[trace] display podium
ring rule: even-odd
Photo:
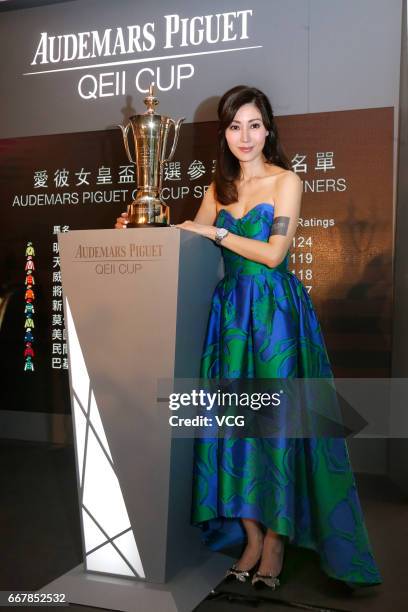
[[[212,293],[222,271],[220,251],[211,241],[186,231],[171,227],[116,230],[73,231],[59,236],[65,319],[68,346],[80,513],[83,539],[84,563],[43,588],[42,592],[66,593],[68,602],[105,608],[143,612],[191,611],[221,579],[231,561],[228,557],[208,551],[201,542],[200,530],[190,525],[193,452],[193,439],[176,439],[169,423],[169,405],[160,394],[160,381],[198,377],[200,359]]]

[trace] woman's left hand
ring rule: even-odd
[[[193,232],[213,240],[215,239],[215,235],[216,229],[214,226],[201,224],[194,221],[189,220],[175,226],[188,231]]]

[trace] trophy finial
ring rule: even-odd
[[[146,103],[147,109],[145,112],[145,114],[153,115],[155,112],[155,108],[159,103],[158,99],[154,96],[154,86],[152,82],[149,87],[149,94],[144,100],[145,105]]]

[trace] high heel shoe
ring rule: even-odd
[[[265,586],[270,588],[275,589],[280,586],[280,581],[278,577],[276,577],[271,574],[263,575],[257,572],[256,572],[252,579],[252,585],[256,588],[262,588]]]
[[[244,583],[252,577],[259,565],[262,554],[263,542],[263,538],[260,534],[257,544],[258,544],[258,550],[256,554],[257,559],[251,568],[242,570],[237,568],[237,566],[245,556],[246,548],[240,560],[233,564],[231,568],[227,572],[225,578],[228,579],[233,578],[240,582]],[[252,541],[251,545],[247,542],[247,546],[253,547],[254,543]],[[250,560],[252,561],[254,557]]]
[[[245,570],[241,570],[237,569],[235,563],[227,572],[224,578],[234,578],[238,581],[244,583],[253,575],[255,570],[259,563],[258,561],[251,569]]]

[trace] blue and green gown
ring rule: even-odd
[[[240,518],[251,518],[287,538],[290,544],[314,550],[319,554],[321,567],[328,576],[357,586],[380,584],[382,580],[371,549],[346,443],[343,437],[211,438],[196,439],[195,448],[192,523],[202,526],[205,542],[214,550],[220,550],[245,541],[245,534]],[[223,248],[225,275],[214,291],[201,364],[201,378],[208,379],[332,378],[332,372],[319,323],[308,293],[296,276],[287,270],[288,256],[276,269],[254,262]],[[274,205],[261,202],[239,220],[222,208],[217,217],[216,226],[225,228],[237,235],[268,242],[274,217]]]

